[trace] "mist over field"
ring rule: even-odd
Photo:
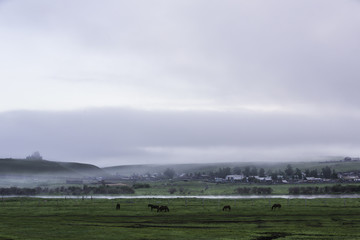
[[[94,164],[101,167],[117,165],[155,163],[159,164],[223,162],[273,162],[323,160],[359,156],[360,132],[358,125],[360,119],[359,74],[360,50],[360,1],[311,0],[297,1],[276,0],[272,1],[207,1],[203,0],[185,1],[54,1],[37,0],[33,1],[0,1],[0,87],[0,158],[22,158],[35,151],[40,151],[46,160],[69,161]]]

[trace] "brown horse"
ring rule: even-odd
[[[223,211],[227,210],[230,211],[231,209],[232,208],[228,205],[227,205],[223,207]]]
[[[275,210],[276,208],[280,209],[281,208],[281,204],[274,204],[271,209],[271,210]]]
[[[161,211],[169,212],[169,208],[166,206],[160,206],[157,211],[158,212],[163,212]]]
[[[153,209],[159,209],[159,206],[158,205],[148,204],[149,205],[147,206],[151,208],[151,212]]]
[[[120,210],[120,205],[121,204],[117,203],[116,208],[116,210]]]

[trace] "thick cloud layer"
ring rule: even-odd
[[[4,96],[10,101],[0,103],[0,110],[27,109],[47,110],[110,106],[114,107],[204,109],[232,108],[257,105],[271,107],[275,106],[288,109],[295,105],[315,105],[321,108],[340,104],[354,108],[358,107],[359,70],[360,52],[359,42],[360,36],[360,5],[358,1],[302,1],[298,2],[281,0],[270,1],[130,1],[39,1],[3,1],[0,5],[0,62],[2,67],[1,80]],[[47,98],[45,103],[40,96]]]
[[[138,111],[122,109],[92,109],[94,110],[67,112],[12,112],[0,114],[0,141],[2,148],[11,156],[24,156],[35,149],[39,149],[45,157],[60,160],[90,162],[102,165],[155,162],[159,163],[192,162],[278,160],[307,160],[315,157],[335,155],[340,156],[359,153],[357,147],[360,143],[360,130],[354,126],[360,121],[359,116],[345,117],[334,115],[318,116],[277,114],[271,113],[237,112],[200,112]]]
[[[0,156],[24,156],[37,149],[50,159],[82,161],[108,165],[112,163],[182,161],[217,161],[273,159],[301,159],[327,155],[358,155],[357,123],[360,115],[359,79],[360,45],[360,1],[311,0],[297,1],[280,0],[224,1],[194,0],[164,1],[157,0],[111,1],[48,1],[44,0],[24,1],[0,1],[0,145]]]

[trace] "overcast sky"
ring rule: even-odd
[[[158,163],[308,160],[333,156],[360,156],[360,0],[308,0],[298,1],[278,0],[246,1],[236,0],[120,1],[0,0],[0,157],[22,158],[37,150],[48,160],[85,162],[103,166],[137,163]]]

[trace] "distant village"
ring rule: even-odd
[[[120,181],[149,181],[172,180],[191,181],[195,180],[199,181],[219,183],[240,183],[249,184],[253,183],[274,184],[316,183],[349,183],[360,182],[360,171],[338,172],[325,164],[328,162],[323,162],[324,166],[321,170],[315,169],[311,169],[300,170],[299,168],[295,168],[289,163],[285,169],[275,171],[271,170],[265,171],[265,168],[258,168],[254,166],[247,166],[242,168],[238,167],[233,168],[227,167],[220,168],[216,171],[202,172],[178,173],[173,169],[169,168],[162,172],[156,173],[137,174],[135,173],[130,176],[125,176],[117,174],[113,175],[92,177],[76,178],[70,178],[66,180],[66,184],[109,184],[116,183]],[[28,160],[41,160],[43,159],[39,152],[36,151],[31,155],[25,158]],[[341,162],[358,162],[360,159],[358,158],[345,157]]]
[[[320,170],[315,169],[302,171],[297,168],[294,169],[290,163],[284,170],[270,171],[272,170],[265,171],[264,168],[257,168],[253,166],[248,166],[244,168],[235,167],[233,168],[228,167],[220,168],[216,171],[204,172],[180,173],[176,173],[173,169],[169,168],[161,173],[133,174],[129,176],[113,175],[109,177],[97,179],[100,181],[104,181],[108,183],[120,181],[148,181],[171,180],[179,180],[186,181],[199,180],[207,182],[224,183],[258,183],[269,184],[320,183],[335,183],[356,182],[360,182],[360,171],[344,172],[338,172],[326,165]],[[347,156],[343,161],[347,162],[354,161],[360,161],[358,158],[353,159]]]

